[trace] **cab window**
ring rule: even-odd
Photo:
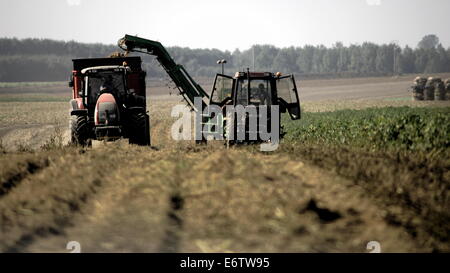
[[[259,105],[271,105],[271,89],[270,80],[257,79],[256,80],[252,80],[250,83],[251,92],[250,93],[250,104]]]
[[[216,77],[214,84],[213,91],[211,95],[211,102],[214,103],[219,104],[223,102],[226,98],[231,98],[232,94],[233,83],[233,79],[231,77],[219,74]]]

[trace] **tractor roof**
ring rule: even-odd
[[[98,66],[111,66],[123,65],[123,62],[126,62],[129,67],[134,71],[141,71],[141,64],[142,62],[140,57],[136,56],[134,57],[130,57],[108,58],[93,58],[77,59],[73,59],[73,70],[80,71],[85,68],[93,67]]]
[[[274,74],[270,72],[236,72],[234,77],[237,78],[248,78],[246,77],[253,78],[269,78],[274,77]]]
[[[108,66],[100,66],[88,67],[81,70],[81,73],[84,74],[89,71],[108,70],[115,70],[119,71],[126,70],[130,70],[130,68],[128,67],[116,65],[110,65]]]

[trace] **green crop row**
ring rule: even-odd
[[[286,121],[284,126],[287,132],[285,140],[289,142],[340,145],[349,145],[377,149],[394,148],[423,151],[436,150],[445,150],[450,148],[450,108],[421,108],[399,107],[387,107],[383,108],[370,108],[362,110],[342,110],[333,112],[311,113],[303,113],[301,121]]]

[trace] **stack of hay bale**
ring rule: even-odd
[[[431,77],[429,77],[425,85],[424,94],[424,100],[434,100],[435,87],[436,81],[437,83],[437,78]]]
[[[446,92],[446,100],[450,100],[450,78],[448,79],[446,79],[444,83],[445,88]]]
[[[435,84],[434,99],[437,100],[446,100],[446,91],[444,83],[440,78],[437,78]]]
[[[414,101],[428,100],[439,100],[441,101],[446,100],[450,100],[450,79],[446,79],[444,82],[441,78],[431,77],[427,78],[418,76],[414,80],[413,84],[411,88],[412,93],[412,97]]]
[[[413,100],[423,100],[424,98],[424,91],[427,80],[426,78],[422,77],[416,77],[413,83],[412,90]]]

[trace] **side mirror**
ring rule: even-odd
[[[68,87],[71,87],[71,89],[74,85],[73,75],[69,77]]]

